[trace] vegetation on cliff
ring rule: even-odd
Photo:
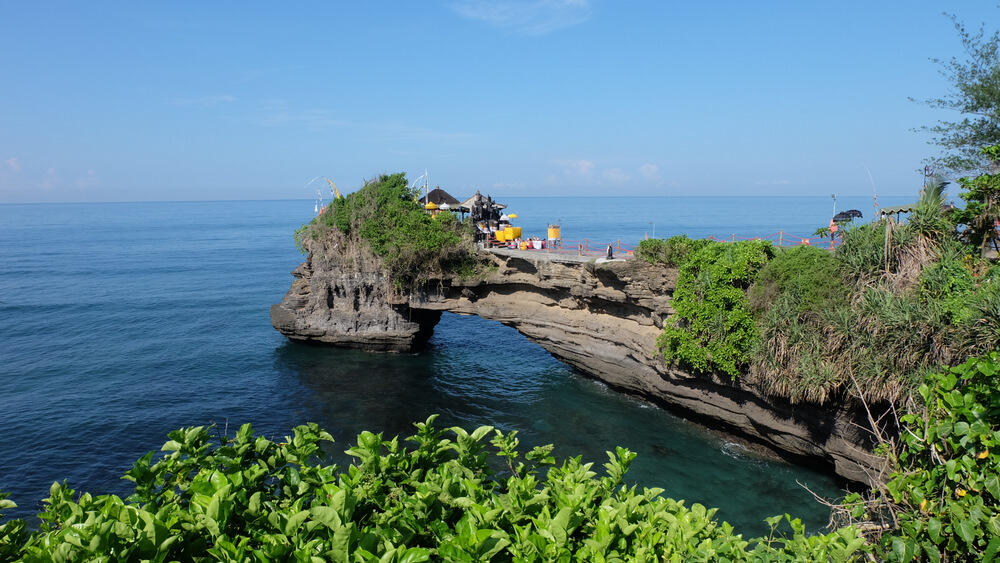
[[[943,210],[943,182],[932,182],[924,189],[921,201],[905,225],[889,220],[847,228],[835,253],[811,247],[777,249],[760,240],[732,243],[695,241],[680,236],[664,241],[642,241],[639,257],[680,268],[673,302],[677,314],[669,318],[659,342],[666,360],[697,372],[739,376],[768,393],[795,401],[823,402],[847,392],[871,401],[888,400],[899,403],[928,373],[994,350],[1000,345],[1000,267],[980,258],[982,241],[996,235],[992,225],[998,208],[994,193],[1000,194],[1000,175],[988,174],[962,180],[963,198],[972,203],[962,210]]]
[[[718,371],[736,377],[748,360],[759,337],[745,293],[759,271],[773,255],[774,251],[769,242],[751,241],[728,245],[716,243],[700,244],[674,237],[662,247],[687,250],[681,259],[676,250],[665,254],[680,263],[677,285],[672,302],[675,312],[672,323],[668,323],[658,341],[667,361],[674,361],[696,371]],[[646,255],[645,247],[641,244],[639,249]]]
[[[320,241],[332,230],[357,243],[366,245],[383,262],[386,272],[398,286],[408,286],[418,283],[434,274],[450,273],[467,276],[475,274],[477,266],[470,225],[459,222],[452,213],[427,214],[418,200],[419,192],[409,187],[403,173],[383,175],[366,183],[357,191],[335,200],[318,216],[295,233],[296,244],[300,251],[306,252],[305,239]]]
[[[716,510],[663,497],[662,491],[626,485],[627,471],[636,454],[619,447],[599,472],[576,456],[557,464],[549,445],[522,452],[515,432],[505,434],[490,427],[438,429],[432,416],[404,441],[364,431],[346,452],[357,460],[345,469],[324,463],[323,443],[333,438],[314,424],[299,426],[279,444],[257,435],[245,424],[232,439],[204,426],[171,431],[159,457],[152,452],[139,459],[124,477],[135,484],[131,496],[78,494],[65,483],[54,483],[39,515],[41,528],[30,532],[19,519],[0,524],[0,561],[152,560],[295,561],[707,561],[990,560],[1000,549],[1000,391],[1000,355],[994,354],[928,377],[918,390],[924,402],[905,416],[899,440],[885,440],[881,447],[893,470],[885,484],[866,494],[850,494],[833,508],[833,532],[809,535],[798,520],[786,514],[767,519],[772,530],[768,537],[747,540],[728,524],[714,519]],[[0,510],[15,506],[0,495]]]

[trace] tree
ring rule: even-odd
[[[966,225],[969,242],[980,247],[982,254],[986,255],[991,248],[995,250],[998,245],[997,225],[1000,224],[1000,145],[993,145],[982,149],[981,153],[991,164],[991,173],[985,173],[975,177],[965,177],[958,180],[964,191],[959,195],[965,202],[965,209],[958,210],[955,215],[956,222]]]
[[[964,60],[953,56],[950,60],[930,59],[943,67],[940,72],[952,82],[953,90],[943,97],[924,101],[930,106],[958,111],[962,118],[958,121],[941,121],[935,126],[920,128],[935,135],[931,142],[940,146],[947,152],[942,156],[930,159],[933,164],[958,173],[981,172],[986,170],[989,162],[980,151],[984,147],[1000,143],[1000,30],[988,35],[983,26],[973,32],[951,15],[952,20],[968,58]]]
[[[934,248],[942,238],[954,230],[948,220],[944,211],[945,197],[945,189],[948,183],[939,176],[934,176],[929,180],[921,191],[920,197],[909,219],[909,224],[917,236],[920,245],[926,249]]]

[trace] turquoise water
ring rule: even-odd
[[[662,410],[614,392],[574,372],[507,327],[482,319],[445,314],[425,354],[377,355],[292,344],[271,328],[267,310],[289,289],[291,271],[302,259],[293,246],[292,231],[312,216],[312,201],[0,205],[0,486],[20,505],[13,516],[35,515],[52,482],[65,479],[78,491],[127,493],[128,483],[119,479],[135,459],[161,445],[168,431],[186,425],[251,423],[268,436],[284,436],[293,425],[314,420],[332,431],[342,447],[361,429],[407,434],[411,422],[441,412],[441,423],[516,429],[526,444],[554,443],[559,456],[581,455],[600,464],[606,451],[620,444],[640,453],[630,477],[642,485],[664,487],[670,496],[721,508],[719,515],[750,535],[764,533],[763,517],[786,512],[801,516],[812,530],[825,526],[827,514],[795,480],[831,497],[839,490],[830,476],[760,459]],[[654,220],[658,237],[684,232],[695,237],[729,231],[812,230],[829,216],[829,198],[717,200],[710,198],[510,198],[509,203],[529,231],[561,218],[566,238],[639,240]],[[484,353],[480,346],[485,340],[497,344]]]

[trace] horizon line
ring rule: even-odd
[[[261,202],[312,201],[316,198],[264,198],[262,199],[214,199],[192,200],[119,200],[79,201],[37,201],[15,202],[0,202],[0,206],[27,205],[106,204],[143,204],[166,203],[206,203]],[[509,195],[505,197],[533,199],[552,198],[597,199],[655,199],[688,198],[716,199],[727,198],[753,198],[757,199],[776,198],[820,198],[827,199],[828,195],[680,195],[616,195],[612,196],[602,195],[566,195]],[[837,198],[847,198],[872,197],[866,194],[837,194]],[[879,197],[905,197],[900,194],[884,194]]]

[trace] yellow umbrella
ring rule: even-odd
[[[508,218],[513,219],[519,218],[518,217],[518,215],[516,214],[508,214]]]

